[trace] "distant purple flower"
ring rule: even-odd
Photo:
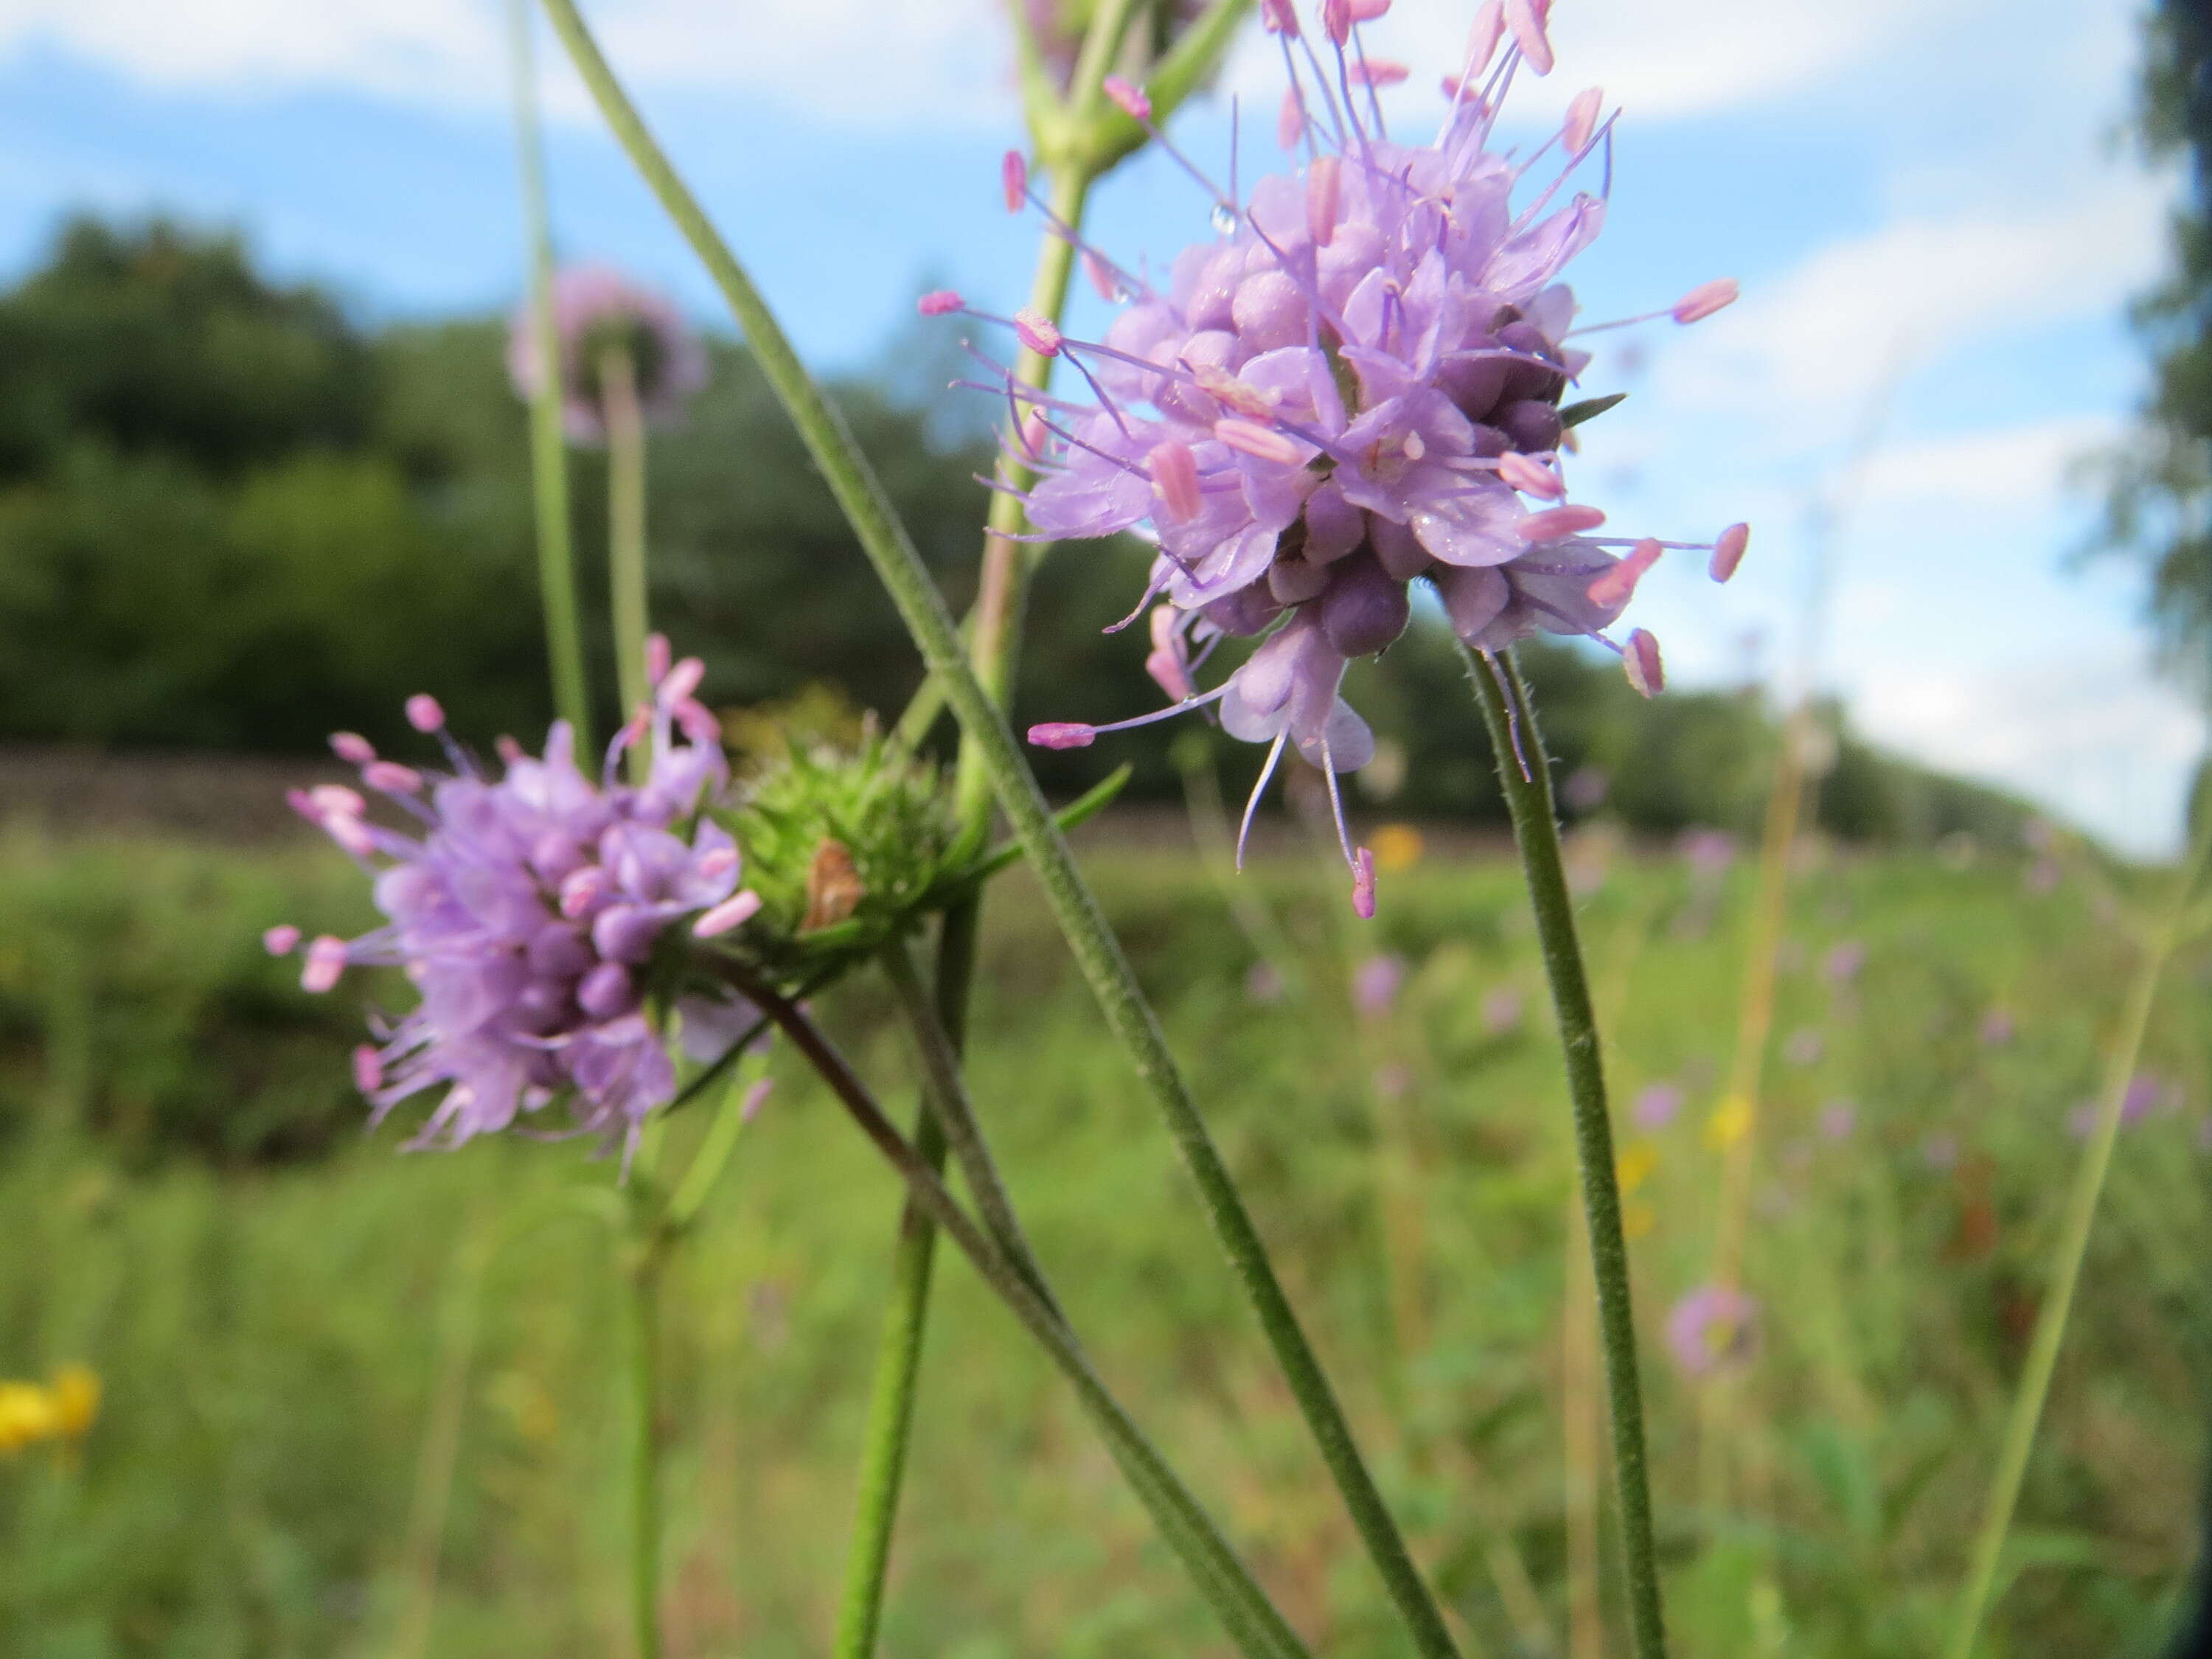
[[[2131,1078],[2123,1099],[2121,1121],[2130,1123],[2139,1121],[2156,1107],[2172,1102],[2173,1096],[2162,1079],[2154,1073],[2140,1073]]]
[[[1246,973],[1244,986],[1246,999],[1255,1006],[1268,1006],[1280,1001],[1285,994],[1286,988],[1280,972],[1271,963],[1263,961],[1254,963]]]
[[[597,784],[578,770],[566,722],[552,726],[543,760],[507,747],[503,775],[493,779],[444,730],[442,710],[429,698],[410,700],[410,720],[442,740],[453,771],[428,772],[377,758],[356,738],[363,782],[420,824],[419,840],[368,822],[362,795],[337,785],[292,793],[294,807],[325,830],[368,873],[387,924],[350,942],[325,935],[307,945],[303,984],[326,992],[349,965],[399,965],[420,994],[417,1006],[396,1020],[373,1019],[378,1042],[356,1053],[356,1079],[380,1120],[399,1102],[427,1089],[444,1091],[412,1145],[458,1145],[565,1098],[574,1130],[624,1144],[676,1091],[674,1067],[646,1008],[662,939],[677,932],[707,938],[737,927],[758,907],[756,895],[738,890],[739,853],[731,836],[698,810],[727,775],[711,714],[693,699],[700,664],[692,658],[659,681],[653,709],[617,738]],[[677,1004],[689,1041],[718,1032],[717,1055],[752,1022],[752,1010],[732,998],[688,995]],[[617,778],[623,750],[650,737],[654,759],[645,783],[633,787]]]
[[[1669,1082],[1648,1084],[1635,1097],[1631,1109],[1632,1117],[1638,1127],[1651,1132],[1665,1129],[1675,1120],[1686,1101],[1686,1091],[1678,1085]]]
[[[1725,832],[1709,829],[1694,829],[1684,832],[1678,843],[1680,854],[1695,875],[1705,880],[1716,880],[1733,865],[1738,851],[1735,839]]]
[[[1724,1370],[1737,1370],[1749,1359],[1756,1346],[1759,1304],[1741,1291],[1711,1283],[1689,1291],[1673,1307],[1667,1322],[1667,1341],[1676,1363],[1692,1379],[1703,1379]]]
[[[1413,1079],[1412,1069],[1402,1061],[1389,1061],[1378,1066],[1374,1074],[1373,1084],[1377,1097],[1384,1101],[1395,1102],[1402,1098],[1410,1090]]]
[[[1352,978],[1352,999],[1358,1012],[1368,1018],[1378,1018],[1389,1015],[1395,1005],[1405,975],[1406,965],[1402,958],[1392,954],[1380,954],[1367,958],[1358,966]]]
[[[1857,1122],[1857,1113],[1855,1105],[1848,1100],[1837,1100],[1830,1103],[1823,1108],[1820,1120],[1822,1136],[1832,1141],[1842,1141],[1849,1139],[1854,1132]]]
[[[1516,1028],[1521,1022],[1523,1007],[1522,999],[1519,991],[1510,987],[1498,987],[1486,995],[1481,1005],[1481,1015],[1486,1030],[1493,1036],[1504,1035]]]
[[[1595,638],[1620,653],[1632,685],[1651,696],[1664,678],[1656,641],[1639,629],[1619,642],[1606,637],[1644,574],[1668,546],[1711,551],[1714,579],[1732,574],[1749,532],[1734,526],[1710,544],[1594,536],[1605,514],[1565,501],[1563,398],[1589,356],[1567,343],[1576,304],[1559,272],[1598,235],[1605,214],[1613,123],[1592,95],[1577,100],[1556,142],[1522,161],[1489,149],[1499,101],[1518,64],[1550,67],[1539,8],[1515,0],[1512,40],[1487,82],[1492,40],[1455,76],[1452,106],[1434,145],[1407,147],[1387,137],[1371,89],[1405,73],[1366,53],[1356,25],[1382,13],[1375,0],[1328,0],[1324,34],[1305,55],[1323,82],[1310,89],[1294,51],[1279,140],[1310,157],[1303,170],[1261,177],[1242,204],[1215,190],[1222,234],[1183,250],[1160,288],[1077,242],[1089,268],[1129,302],[1098,343],[1073,340],[1034,312],[999,319],[1027,351],[1067,359],[1091,394],[1080,404],[1043,396],[1006,374],[987,386],[1008,401],[1010,459],[1041,479],[1024,497],[1035,533],[1053,541],[1143,533],[1158,550],[1132,622],[1156,599],[1146,667],[1172,701],[1156,714],[1104,726],[1057,721],[1031,728],[1031,741],[1058,748],[1211,703],[1230,736],[1268,746],[1255,805],[1289,747],[1335,781],[1373,757],[1372,733],[1339,694],[1349,662],[1388,648],[1409,625],[1411,581],[1429,580],[1455,634],[1475,650],[1494,653],[1537,632]],[[1224,639],[1261,639],[1248,659],[1208,690],[1195,676]],[[1339,838],[1362,915],[1372,910],[1371,872],[1346,830],[1338,805]],[[1722,282],[1651,315],[1694,322],[1735,296]],[[1300,27],[1291,0],[1271,0],[1262,15],[1287,46]],[[967,309],[956,295],[926,300],[931,315]],[[1028,187],[1009,167],[1010,198]],[[1139,88],[1115,101],[1140,111]],[[1579,174],[1600,194],[1571,191]]]
[[[1793,1032],[1784,1044],[1784,1055],[1790,1063],[1802,1066],[1808,1066],[1817,1063],[1822,1057],[1825,1048],[1824,1040],[1819,1031],[1806,1028]]]
[[[2057,887],[2063,878],[2063,868],[2054,858],[2041,855],[2032,862],[2023,878],[2023,884],[2029,892],[2039,896],[2049,894]]]
[[[1572,811],[1585,814],[1594,811],[1603,804],[1609,788],[1610,777],[1604,769],[1592,765],[1583,765],[1570,774],[1560,787],[1561,800]]]
[[[2152,1073],[2137,1073],[2130,1079],[2121,1101],[2118,1121],[2123,1127],[2139,1122],[2158,1105],[2171,1099],[2160,1079]],[[2087,1139],[2094,1133],[2100,1116],[2100,1101],[2093,1098],[2080,1104],[2069,1115],[2069,1131],[2075,1139]]]
[[[1983,1018],[1979,1030],[1980,1041],[1986,1046],[1993,1048],[2008,1046],[2017,1034],[2014,1017],[2003,1008],[1992,1008]]]
[[[606,432],[599,387],[602,355],[610,349],[621,349],[629,355],[641,409],[647,420],[669,421],[707,381],[707,359],[702,345],[671,301],[605,265],[582,264],[557,271],[553,283],[553,314],[559,346],[564,427],[572,441],[585,444],[603,442]],[[544,376],[532,310],[526,304],[514,319],[509,337],[508,368],[524,398],[533,396]]]
[[[1866,946],[1856,941],[1844,941],[1831,948],[1824,961],[1824,972],[1832,983],[1839,987],[1847,986],[1855,981],[1863,966],[1867,956]]]
[[[1960,1144],[1956,1135],[1948,1132],[1939,1132],[1927,1138],[1922,1147],[1923,1158],[1928,1168],[1936,1172],[1947,1172],[1956,1167],[1960,1153]]]

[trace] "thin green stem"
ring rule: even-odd
[[[922,1059],[927,1104],[942,1137],[949,1144],[981,1219],[998,1248],[1024,1276],[1033,1291],[1058,1317],[1066,1318],[1048,1285],[995,1165],[986,1147],[960,1069],[960,1058],[936,1012],[903,939],[894,939],[882,952],[885,969]]]
[[[646,437],[634,361],[628,350],[612,346],[600,355],[599,364],[599,392],[607,440],[611,612],[623,716],[628,719],[649,699],[646,641],[650,630],[646,537]],[[650,765],[650,753],[643,743],[630,747],[630,763],[634,781]]]
[[[574,561],[566,447],[562,432],[563,388],[558,332],[552,310],[553,264],[531,31],[530,0],[508,0],[507,15],[521,202],[528,260],[528,321],[541,373],[529,404],[530,446],[541,600],[555,708],[574,729],[580,752],[592,753],[588,696]]]
[[[907,1181],[911,1195],[971,1263],[1073,1385],[1124,1476],[1239,1648],[1250,1659],[1312,1659],[1310,1653],[1236,1555],[1208,1514],[1101,1380],[1065,1322],[1018,1268],[958,1206],[918,1150],[899,1136],[867,1089],[830,1042],[797,1006],[764,988],[748,986],[745,993],[757,1000],[833,1091],[863,1132]]]
[[[1457,1659],[1449,1633],[1362,1457],[1341,1407],[1271,1265],[1258,1232],[1195,1106],[1128,961],[1081,875],[1000,711],[964,656],[957,627],[879,483],[839,416],[796,356],[754,285],[647,130],[591,37],[574,0],[541,0],[611,131],[725,295],[773,390],[777,393],[932,672],[943,678],[948,702],[989,777],[1094,996],[1163,1117],[1362,1540],[1425,1659]]]
[[[1511,659],[1474,656],[1463,650],[1487,726],[1527,879],[1565,1054],[1604,1357],[1634,1650],[1638,1659],[1663,1659],[1665,1643],[1653,1528],[1630,1281],[1599,1034],[1574,921],[1572,900],[1563,866],[1549,772],[1527,689]]]
[[[2143,945],[2143,954],[2126,1000],[2100,1091],[2096,1123],[2076,1173],[2052,1257],[2048,1284],[2010,1413],[1967,1576],[1958,1601],[1945,1659],[1971,1659],[1995,1592],[2003,1552],[2051,1382],[2121,1123],[2124,1107],[2166,968],[2185,933],[2190,902],[2212,854],[2212,812],[2207,812],[2185,858],[2172,903]]]
[[[631,1607],[636,1659],[659,1659],[661,1649],[658,1611],[660,1526],[658,1364],[659,1283],[663,1258],[657,1239],[640,1240],[636,1259],[630,1265],[627,1289],[631,1327],[629,1493]]]
[[[739,1077],[731,1078],[718,1111],[668,1202],[665,1218],[671,1227],[679,1231],[688,1226],[696,1218],[733,1151],[747,1120],[747,1108],[755,1087]]]
[[[890,1275],[890,1293],[878,1340],[860,1463],[860,1487],[833,1650],[836,1659],[865,1659],[874,1651],[880,1626],[892,1539],[915,1410],[938,1230],[927,1208],[909,1197],[901,1214]],[[922,1111],[911,1148],[915,1159],[933,1174],[943,1170],[947,1148],[935,1115]]]

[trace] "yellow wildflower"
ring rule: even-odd
[[[1616,1177],[1620,1193],[1624,1198],[1632,1195],[1642,1187],[1656,1169],[1658,1159],[1656,1150],[1649,1142],[1638,1141],[1626,1146],[1617,1157]]]
[[[1753,1108],[1751,1100],[1738,1094],[1725,1097],[1716,1108],[1705,1127],[1707,1145],[1717,1151],[1729,1147],[1743,1139],[1752,1127]]]
[[[102,1385],[98,1375],[84,1364],[69,1364],[56,1371],[48,1392],[55,1420],[55,1433],[72,1442],[85,1437],[97,1419],[102,1396]]]
[[[10,1453],[57,1434],[58,1424],[54,1400],[48,1391],[32,1382],[0,1382],[0,1454]]]
[[[1415,866],[1425,851],[1424,838],[1416,828],[1405,823],[1390,823],[1376,827],[1369,842],[1379,872],[1389,874],[1399,873]]]

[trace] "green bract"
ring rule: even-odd
[[[966,872],[948,867],[956,834],[951,793],[936,765],[920,761],[872,731],[855,749],[795,744],[740,791],[738,805],[716,814],[744,850],[748,885],[761,896],[763,908],[744,930],[743,945],[772,973],[811,974],[836,956],[869,954],[913,917],[948,902]]]

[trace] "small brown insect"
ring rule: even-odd
[[[806,885],[806,910],[799,932],[805,933],[831,927],[850,917],[866,891],[846,845],[833,838],[825,838],[817,845],[811,862]]]

